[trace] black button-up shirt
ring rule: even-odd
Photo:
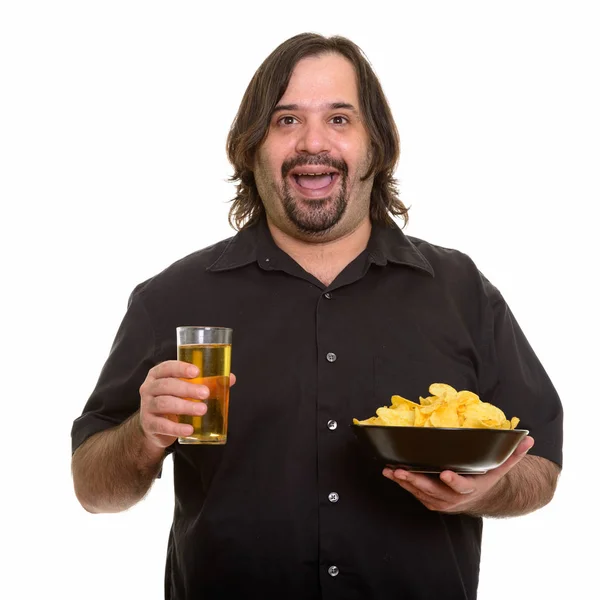
[[[482,520],[429,511],[409,493],[382,476],[382,467],[356,441],[350,426],[353,417],[368,418],[395,393],[417,401],[433,382],[445,382],[460,390],[470,390],[503,409],[508,417],[518,416],[537,442],[531,452],[561,464],[562,408],[554,388],[497,289],[488,282],[466,255],[405,236],[398,228],[374,225],[368,247],[327,288],[275,245],[264,220],[230,239],[186,257],[136,288],[94,392],[72,428],[73,450],[94,433],[120,423],[139,408],[139,388],[151,366],[176,357],[175,327],[183,324],[233,327],[232,369],[239,379],[231,392],[228,443],[222,446],[171,445],[174,463],[175,513],[167,552],[166,597],[175,600],[259,597],[265,599],[384,599],[475,598],[478,581]]]

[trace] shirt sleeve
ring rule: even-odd
[[[562,467],[563,419],[563,411],[561,401],[550,379],[501,294],[492,284],[483,277],[483,281],[486,300],[486,341],[484,371],[482,386],[482,399],[496,405],[504,411],[508,419],[515,416],[521,420],[516,428],[529,430],[536,443],[529,453],[551,460]]]
[[[139,409],[140,402],[139,389],[146,377],[148,372],[155,364],[155,337],[151,322],[136,287],[130,297],[127,311],[119,328],[107,360],[102,369],[97,383],[80,416],[73,423],[71,435],[73,452],[87,439],[94,434],[120,424]]]

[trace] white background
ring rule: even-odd
[[[100,599],[161,599],[166,543],[173,505],[171,462],[144,502],[120,515],[87,515],[72,493],[70,470],[70,428],[92,390],[123,315],[131,288],[182,256],[232,234],[227,224],[228,201],[233,195],[224,141],[245,87],[262,60],[283,40],[303,31],[345,35],[363,47],[381,80],[401,132],[402,154],[398,174],[403,202],[412,207],[407,233],[467,252],[503,293],[562,397],[566,413],[564,470],[554,502],[539,512],[522,518],[485,522],[480,598],[564,598],[575,589],[596,589],[598,523],[596,506],[598,395],[597,246],[600,146],[597,22],[590,2],[459,2],[269,3],[133,2],[5,1],[0,9],[0,171],[2,286],[3,450],[0,596],[12,599],[50,597]],[[590,551],[580,547],[581,539],[591,540]]]

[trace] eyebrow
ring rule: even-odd
[[[340,109],[344,109],[349,110],[353,112],[358,115],[358,111],[355,106],[349,103],[343,102],[335,102],[327,105],[326,104],[326,108],[335,110]],[[272,114],[283,111],[295,111],[300,109],[300,105],[296,104],[279,104],[274,107]]]

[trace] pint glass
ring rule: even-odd
[[[178,360],[194,364],[199,370],[199,376],[186,381],[205,385],[210,391],[209,397],[203,401],[207,406],[207,412],[202,416],[178,415],[179,422],[192,425],[195,429],[190,436],[177,438],[180,444],[225,444],[227,439],[228,410],[229,402],[232,329],[219,327],[183,326],[177,328],[177,346]],[[189,397],[188,400],[201,401]]]

